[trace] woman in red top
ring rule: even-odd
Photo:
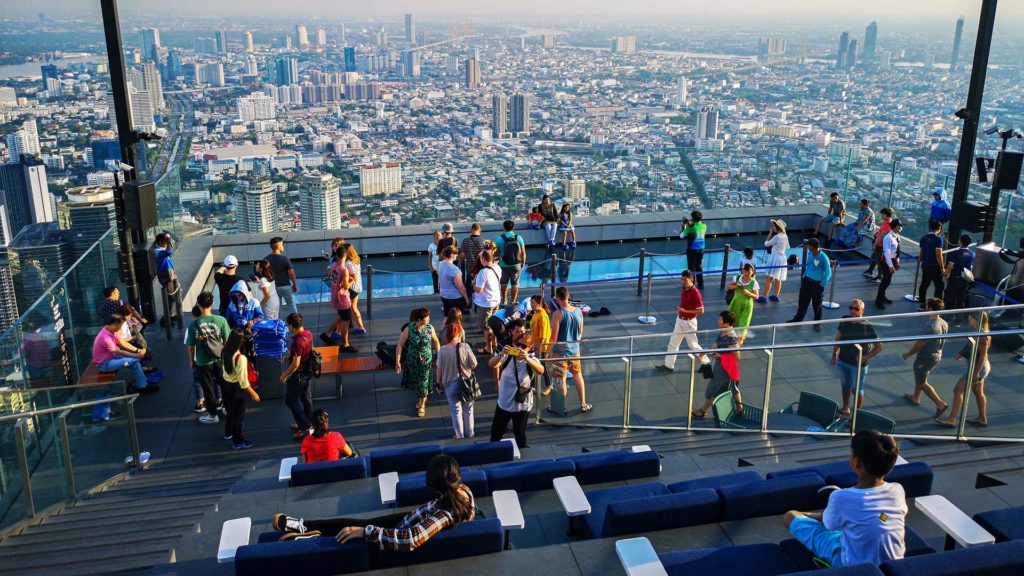
[[[354,452],[339,432],[329,431],[329,421],[327,412],[322,409],[318,409],[312,414],[313,433],[304,439],[301,448],[301,453],[305,463],[311,463],[338,460],[343,457],[347,458],[353,456]]]

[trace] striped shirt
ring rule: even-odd
[[[440,508],[437,500],[433,500],[409,513],[396,528],[386,528],[370,525],[365,527],[365,541],[383,550],[403,552],[409,552],[421,546],[441,530],[455,526],[457,523],[451,512]],[[475,503],[472,492],[469,487],[463,484],[458,489],[462,496],[468,499],[471,511],[470,516],[464,521],[471,521],[475,515]]]

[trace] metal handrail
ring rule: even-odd
[[[64,405],[8,415],[0,416],[0,423],[12,420],[17,420],[47,414],[62,412],[66,410],[72,410],[90,407],[103,404],[107,404],[124,401],[131,405],[139,397],[139,393],[133,393],[120,396],[78,402],[71,404]]]
[[[0,389],[0,395],[9,394],[43,393],[64,390],[80,390],[94,388],[102,388],[109,387],[113,384],[126,384],[126,380],[112,380],[105,382],[97,382],[83,383],[72,385],[58,386],[38,388],[16,388]]]

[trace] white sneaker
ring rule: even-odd
[[[216,424],[220,421],[218,416],[212,416],[208,414],[202,416],[198,419],[199,423],[204,424]]]

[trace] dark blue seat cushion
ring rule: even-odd
[[[511,442],[497,441],[451,446],[445,447],[442,452],[456,459],[460,466],[475,466],[499,462],[508,462],[514,460],[514,448]]]
[[[907,497],[914,497],[930,495],[934,476],[931,466],[924,462],[914,462],[895,466],[891,472],[885,477],[885,481],[902,484]],[[854,472],[848,469],[844,472],[831,474],[824,476],[826,484],[830,484],[845,488],[854,486],[857,482],[857,478]]]
[[[748,470],[743,472],[699,478],[674,483],[668,485],[669,490],[676,493],[708,488],[715,489],[732,485],[761,481],[763,478],[756,472]]]
[[[416,473],[408,475],[404,475],[399,478],[396,491],[396,502],[398,507],[413,506],[419,506],[437,497],[436,493],[427,488],[425,473]],[[477,498],[485,497],[489,494],[488,489],[486,474],[483,470],[471,470],[464,468],[461,471],[463,483],[467,485]]]
[[[236,576],[279,576],[283,574],[302,574],[306,576],[330,576],[336,574],[346,574],[371,570],[368,546],[362,541],[351,541],[340,545],[333,537],[322,537],[296,541],[276,542],[281,533],[271,532],[260,536],[261,543],[239,547],[236,553],[234,564]]]
[[[498,552],[504,549],[504,533],[501,527],[501,522],[496,518],[489,518],[462,523],[450,529],[442,530],[417,549],[410,552],[402,552],[380,551],[376,556],[375,568],[387,568],[447,560]],[[289,574],[302,574],[297,571],[290,571]]]
[[[1009,542],[978,546],[945,552],[915,556],[883,563],[880,569],[889,576],[1003,576],[1024,574],[1024,541],[1017,540]]]
[[[488,489],[492,492],[499,490],[515,490],[520,492],[553,489],[553,479],[564,476],[572,476],[575,471],[575,467],[571,461],[556,461],[551,459],[490,466],[483,469],[487,475]]]
[[[789,510],[805,510],[819,508],[817,490],[825,485],[823,479],[818,474],[808,473],[722,487],[717,490],[722,502],[722,515],[724,520],[733,520],[778,514],[782,514]]]
[[[838,461],[811,466],[782,470],[770,472],[765,475],[767,479],[811,473],[815,473],[823,478],[848,472],[853,473],[847,460]]]
[[[973,516],[975,521],[993,535],[1000,542],[1011,540],[1024,540],[1024,506],[994,510],[980,513]]]
[[[605,530],[606,517],[609,505],[615,502],[670,494],[665,484],[655,482],[644,483],[592,490],[585,493],[591,506],[591,513],[582,517],[584,534],[590,538],[598,538]]]
[[[292,467],[291,474],[290,486],[300,486],[334,482],[363,478],[367,477],[366,460],[362,457],[354,457],[330,462],[320,462],[309,464],[297,464]]]
[[[719,498],[716,491],[711,489],[700,489],[681,493],[667,494],[612,502],[607,508],[602,537],[606,537],[699,525],[718,521],[720,514]]]
[[[635,453],[628,451],[612,451],[608,452],[582,454],[558,459],[574,462],[576,469],[576,476],[582,485],[590,484],[612,482],[649,477],[656,477],[660,475],[660,459],[656,452],[652,451],[639,452]]]
[[[775,576],[796,571],[797,567],[781,548],[775,544],[756,544],[719,548],[706,548],[658,554],[669,576],[713,575],[718,576],[734,575],[753,576]]]
[[[818,568],[813,561],[813,556],[809,550],[805,547],[796,539],[787,539],[778,544],[802,570],[814,570]],[[910,528],[906,526],[905,531],[905,557],[913,556],[925,554],[935,553],[935,550],[928,545],[919,535]],[[851,572],[852,575],[858,572]]]
[[[437,445],[428,445],[404,448],[374,450],[370,455],[370,468],[372,476],[378,476],[383,473],[390,472],[406,473],[424,471],[432,457],[442,453],[441,447]]]
[[[872,564],[858,564],[856,565],[818,570],[794,572],[784,576],[885,576],[883,572],[876,566]]]

